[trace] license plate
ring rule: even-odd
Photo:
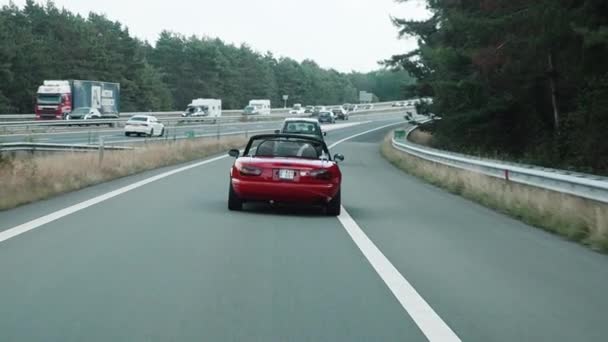
[[[280,171],[279,169],[279,179],[288,180],[293,180],[295,177],[295,171],[293,170],[285,170],[281,169]]]

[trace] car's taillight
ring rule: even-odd
[[[328,180],[332,179],[332,175],[330,171],[325,169],[321,169],[319,170],[314,170],[310,172],[310,176],[317,179]]]
[[[239,168],[239,171],[241,175],[252,176],[259,176],[262,174],[262,170],[259,168],[251,166],[244,165]]]

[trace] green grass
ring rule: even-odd
[[[503,180],[427,161],[396,150],[391,146],[390,137],[392,133],[385,140],[381,147],[382,155],[395,166],[436,186],[522,221],[528,224],[562,236],[570,240],[584,244],[595,250],[608,253],[608,205],[598,202]]]

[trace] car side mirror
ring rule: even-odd
[[[274,134],[279,134],[282,132],[280,130],[276,130],[275,129]]]
[[[327,131],[324,131],[323,134],[323,136],[327,136]]]
[[[240,156],[240,151],[237,149],[231,149],[228,154],[232,157],[237,158]]]
[[[335,154],[334,156],[334,160],[337,162],[343,162],[345,158],[344,157],[342,154]]]

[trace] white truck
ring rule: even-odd
[[[244,109],[243,114],[244,115],[270,115],[271,113],[271,101],[269,100],[257,100],[253,99],[255,100],[250,100],[249,105]]]
[[[219,99],[206,99],[198,98],[200,99],[195,99],[189,104],[187,108],[182,115],[184,117],[222,117],[222,101]]]

